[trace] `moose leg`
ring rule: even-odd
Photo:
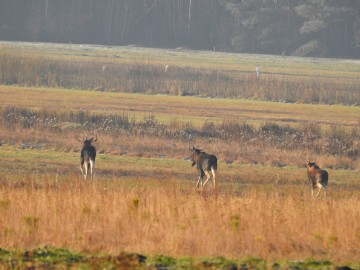
[[[214,186],[216,189],[216,169],[215,171],[212,167],[211,170],[213,176],[213,180]]]
[[[80,167],[82,175],[85,175],[83,169],[83,165],[81,163]]]
[[[80,167],[82,175],[84,175],[83,168],[84,164],[84,160],[85,159],[81,158],[81,162]]]
[[[207,178],[206,179],[203,185],[203,188],[205,186],[211,177],[209,171],[204,171],[205,174]]]
[[[198,189],[199,185],[200,184],[202,188],[202,175],[200,174],[198,178],[197,185],[196,186]],[[201,184],[200,182],[201,180]]]
[[[314,180],[315,179],[311,179],[312,181],[312,183],[311,188],[312,186],[311,196],[314,197],[314,193],[317,187],[318,187],[318,182],[317,184],[316,179]]]
[[[203,174],[202,170],[198,168],[198,174],[199,176],[198,181],[196,185],[197,189],[199,186],[199,184],[201,188],[202,186],[202,182]]]
[[[91,179],[93,179],[93,173],[95,161],[94,160],[90,160],[90,164],[89,162],[90,167],[90,171]]]
[[[83,174],[85,178],[85,181],[87,179],[88,169],[88,163],[86,160],[84,163],[84,167],[85,173],[83,173]]]
[[[87,171],[87,173],[89,173],[92,180],[92,170],[91,163],[89,160]]]
[[[316,187],[319,189],[315,197],[318,197],[319,193],[320,195],[321,189],[324,187],[319,183],[317,183]]]
[[[198,168],[198,174],[199,176],[198,181],[196,187],[200,186],[198,185],[200,184],[201,189],[203,186],[203,178],[205,175],[204,171],[200,168]]]

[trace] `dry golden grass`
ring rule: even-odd
[[[259,256],[269,259],[298,259],[309,258],[330,259],[337,262],[351,262],[360,260],[360,210],[359,191],[347,197],[335,193],[327,199],[311,199],[307,188],[282,185],[265,192],[254,186],[241,196],[232,192],[215,194],[208,189],[201,194],[174,179],[163,181],[154,180],[112,181],[86,183],[80,178],[71,175],[62,181],[55,182],[51,177],[24,176],[23,186],[1,185],[0,190],[0,241],[3,248],[31,248],[46,244],[83,251],[116,253],[122,251],[139,252],[145,254],[166,254],[174,256],[225,256],[229,258],[239,258],[247,256]]]
[[[159,96],[140,94],[116,93],[76,90],[7,86],[0,86],[0,94],[2,98],[0,102],[0,107],[14,106],[64,112],[71,110],[79,110],[90,111],[94,113],[113,113],[121,115],[126,112],[130,117],[136,117],[140,119],[145,116],[154,115],[161,121],[168,123],[175,119],[180,120],[185,123],[190,122],[197,126],[206,120],[210,120],[218,123],[225,119],[236,119],[255,123],[267,121],[290,123],[313,122],[326,125],[333,124],[351,126],[357,126],[359,122],[360,108],[355,106],[295,104],[238,99],[207,99],[196,97]]]
[[[82,251],[118,253],[122,251],[137,252],[145,254],[167,254],[173,256],[225,256],[229,258],[241,258],[245,256],[259,256],[270,259],[299,259],[313,257],[342,262],[359,261],[359,198],[358,171],[344,170],[330,170],[329,199],[311,200],[305,170],[302,166],[306,152],[280,150],[261,146],[256,147],[234,142],[228,145],[219,140],[207,146],[209,152],[219,153],[219,177],[220,189],[217,197],[208,189],[202,194],[195,192],[196,171],[185,159],[188,155],[187,142],[151,137],[121,135],[117,137],[102,135],[96,145],[99,152],[95,169],[96,181],[85,183],[79,169],[79,146],[72,131],[59,133],[44,130],[15,128],[1,131],[2,141],[15,142],[15,146],[3,145],[0,149],[0,242],[3,248],[33,248],[45,244]],[[324,156],[318,161],[321,165],[338,162]],[[277,167],[276,161],[299,165],[281,168]],[[238,162],[231,164],[224,163],[228,158]],[[35,149],[38,144],[45,144],[45,149]],[[252,159],[265,165],[251,165]],[[158,154],[165,154],[165,158],[159,158]]]

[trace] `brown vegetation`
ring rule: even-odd
[[[194,95],[208,97],[233,98],[251,98],[263,100],[297,103],[339,104],[360,105],[360,95],[357,87],[359,83],[357,79],[346,80],[337,77],[333,78],[327,76],[319,77],[289,75],[272,72],[264,73],[258,79],[254,71],[248,72],[222,71],[209,68],[195,68],[188,66],[174,66],[166,73],[163,64],[151,63],[147,61],[137,61],[125,62],[115,59],[101,58],[97,59],[92,56],[82,58],[69,59],[37,54],[25,54],[10,48],[5,47],[0,53],[0,84],[32,86],[85,89],[93,89],[103,91],[108,91],[155,94],[188,95]]]
[[[326,130],[316,123],[303,123],[295,126],[283,125],[271,122],[265,122],[258,127],[254,125],[244,122],[225,120],[218,124],[207,120],[199,127],[194,126],[190,123],[183,124],[174,120],[169,124],[161,123],[154,117],[147,117],[142,120],[136,120],[125,114],[121,115],[99,114],[86,111],[70,111],[34,110],[9,106],[0,109],[0,125],[2,129],[2,139],[10,144],[20,144],[24,142],[31,143],[41,148],[54,148],[69,151],[75,148],[73,138],[79,133],[91,133],[95,131],[101,135],[104,141],[99,143],[99,152],[127,154],[131,156],[142,155],[154,156],[161,154],[170,157],[181,158],[188,155],[188,145],[197,143],[214,153],[218,154],[220,159],[227,161],[243,163],[255,163],[275,165],[303,165],[306,158],[315,157],[328,167],[336,169],[354,169],[359,167],[359,152],[360,132],[358,128],[354,127],[350,129],[344,127],[332,126]],[[50,139],[44,138],[45,134]],[[177,144],[176,150],[173,144]]]
[[[42,178],[42,186],[33,186],[39,179],[28,174],[24,187],[17,187],[2,183],[0,190],[0,202],[1,226],[0,241],[5,248],[29,248],[47,244],[78,250],[96,252],[105,252],[135,251],[145,254],[166,254],[176,256],[223,256],[237,258],[248,256],[259,256],[270,259],[293,258],[293,259],[314,258],[332,259],[338,261],[359,261],[359,232],[359,198],[357,193],[347,198],[334,194],[332,199],[316,201],[309,200],[300,191],[283,185],[284,190],[261,192],[255,187],[241,197],[231,193],[220,195],[216,199],[210,194],[199,194],[181,187],[181,183],[172,178],[165,181],[150,180],[153,186],[139,180],[131,185],[116,181],[110,182],[94,182],[87,184],[77,177],[69,177],[60,182],[55,182],[49,177]]]

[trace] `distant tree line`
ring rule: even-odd
[[[256,53],[288,55],[328,57],[360,57],[360,1],[354,0],[195,0],[30,0],[0,0],[0,40],[10,40],[71,43],[89,43],[109,45],[124,45],[135,44],[148,47],[169,48],[183,47],[198,50],[211,50],[231,52]]]

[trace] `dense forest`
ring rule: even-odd
[[[181,47],[197,50],[212,50],[228,52],[254,53],[303,56],[360,58],[360,1],[353,0],[193,0],[51,0],[0,0],[0,40],[72,43],[85,43],[111,45],[133,45],[162,48],[174,48]]]

